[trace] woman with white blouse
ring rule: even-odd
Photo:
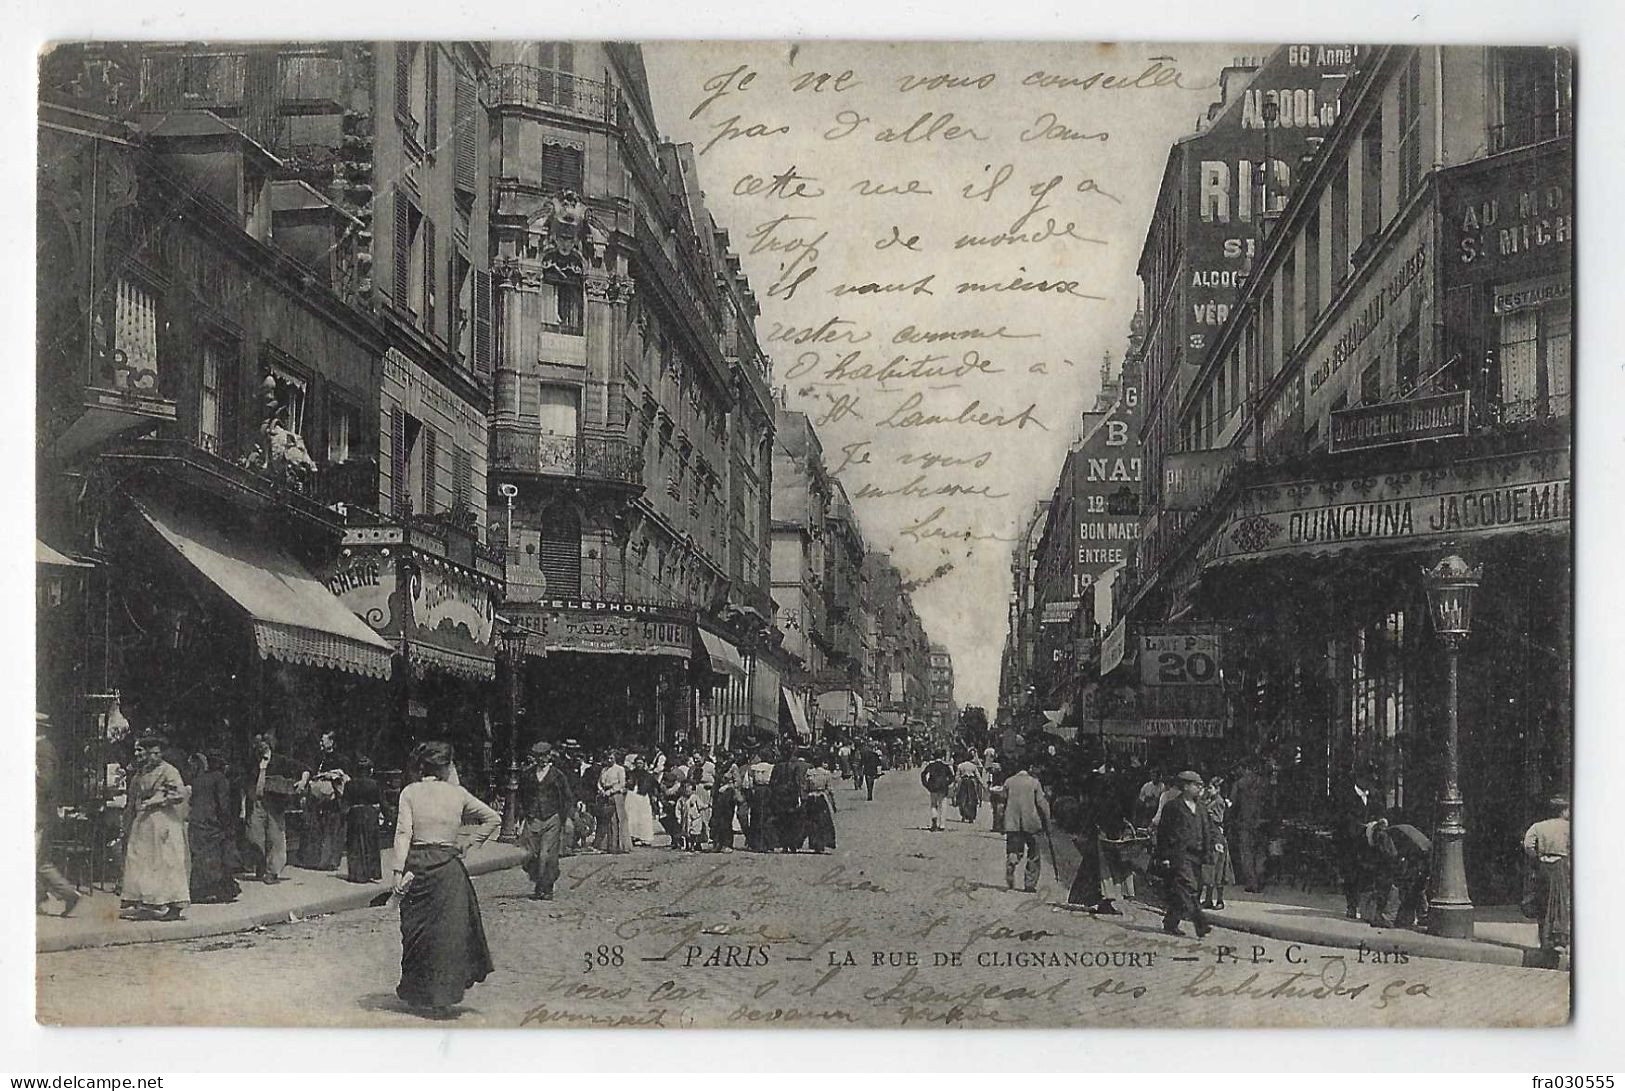
[[[420,777],[401,791],[394,844],[395,888],[401,905],[402,971],[396,995],[410,1005],[443,1013],[461,1001],[467,989],[486,978],[493,968],[475,891],[462,860],[467,851],[485,843],[498,832],[502,820],[494,810],[451,781],[453,752],[448,742],[423,742],[414,749],[411,764]]]

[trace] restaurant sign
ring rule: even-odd
[[[1466,460],[1435,469],[1254,487],[1243,495],[1225,525],[1204,551],[1208,565],[1296,554],[1326,554],[1354,547],[1429,545],[1523,532],[1568,532],[1572,517],[1570,451],[1561,449]]]
[[[1469,414],[1469,395],[1467,390],[1332,411],[1330,417],[1329,451],[1344,452],[1440,438],[1465,436],[1468,432]]]

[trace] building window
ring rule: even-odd
[[[1572,58],[1567,50],[1549,47],[1497,47],[1492,50],[1492,75],[1494,86],[1491,101],[1490,151],[1494,153],[1572,134]]]
[[[1373,362],[1362,371],[1360,379],[1360,397],[1362,405],[1373,405],[1380,402],[1382,389],[1381,376],[1381,360]]]
[[[580,336],[584,330],[584,293],[581,284],[552,281],[542,283],[540,295],[543,325],[551,331]]]
[[[1321,229],[1321,216],[1317,207],[1309,219],[1305,234],[1304,290],[1305,332],[1319,314],[1323,305],[1320,296]]]
[[[1501,316],[1499,339],[1500,391],[1500,418],[1503,423],[1515,423],[1547,417],[1568,417],[1570,410],[1570,386],[1572,305],[1568,300],[1515,312]]]
[[[398,190],[395,195],[395,301],[398,306],[415,317],[424,313],[425,271],[425,219],[420,209]]]
[[[1349,259],[1349,184],[1348,165],[1344,164],[1342,169],[1337,171],[1332,183],[1331,196],[1331,241],[1330,268],[1333,294],[1343,284],[1352,272]]]
[[[580,595],[581,586],[581,525],[579,515],[569,503],[559,503],[548,509],[543,516],[539,533],[539,566],[549,594],[568,597]]]
[[[1421,176],[1421,144],[1422,138],[1420,94],[1421,88],[1421,49],[1411,50],[1409,60],[1398,84],[1397,93],[1399,142],[1398,149],[1398,194],[1401,206],[1414,193]]]
[[[1382,162],[1383,157],[1382,138],[1382,116],[1380,108],[1363,130],[1360,143],[1362,172],[1361,197],[1361,245],[1379,233],[1383,225]]]
[[[354,407],[335,399],[330,398],[327,461],[329,465],[338,465],[349,461],[354,452],[354,444],[359,440],[360,422],[360,411]]]
[[[543,143],[541,159],[541,184],[546,192],[572,191],[580,194],[584,187],[584,154],[581,149],[554,143]]]
[[[116,390],[156,393],[158,389],[157,310],[154,296],[143,287],[127,279],[122,279],[117,282],[112,345],[111,385]]]
[[[1400,332],[1396,346],[1396,389],[1399,398],[1409,397],[1416,389],[1420,375],[1420,324],[1418,318],[1413,317]]]
[[[451,288],[453,304],[451,310],[451,343],[457,359],[466,367],[471,367],[473,360],[473,283],[472,268],[466,254],[459,252],[454,255],[451,270]]]
[[[1283,300],[1281,312],[1282,334],[1282,352],[1283,362],[1292,355],[1298,344],[1299,325],[1297,318],[1297,310],[1296,253],[1289,253],[1284,263],[1280,281]]]
[[[269,369],[269,373],[275,384],[276,416],[285,428],[294,433],[303,436],[306,422],[306,411],[308,392],[307,380],[274,366]]]
[[[222,373],[223,368],[222,351],[218,345],[211,341],[205,341],[203,345],[198,424],[198,445],[211,453],[222,453],[223,428]]]

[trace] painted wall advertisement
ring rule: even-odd
[[[1081,598],[1102,574],[1133,559],[1140,536],[1143,463],[1139,433],[1144,412],[1139,372],[1131,360],[1125,361],[1118,399],[1107,412],[1087,414],[1090,428],[1082,445],[1068,455],[1067,466],[1073,498],[1072,510],[1076,527],[1073,592]]]
[[[1416,214],[1400,237],[1394,240],[1343,303],[1341,312],[1305,350],[1304,428],[1319,422],[1321,435],[1330,435],[1332,407],[1362,403],[1362,378],[1374,364],[1379,369],[1378,401],[1398,399],[1397,363],[1402,353],[1401,334],[1414,337],[1414,382],[1434,371],[1431,325],[1434,309],[1434,275],[1430,217]]]
[[[1572,143],[1563,143],[1521,159],[1499,156],[1485,162],[1450,170],[1440,175],[1445,272],[1448,284],[1506,284],[1559,272],[1567,274],[1573,266],[1575,231]]]
[[[1338,95],[1360,52],[1355,45],[1311,46],[1289,46],[1271,57],[1234,101],[1209,122],[1207,129],[1186,143],[1187,261],[1183,343],[1194,364],[1226,321],[1249,270],[1260,234],[1259,208],[1265,197],[1261,163],[1271,163],[1267,185],[1269,212],[1284,210],[1299,164],[1337,120]]]

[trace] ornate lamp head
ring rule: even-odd
[[[1473,595],[1481,580],[1482,566],[1472,567],[1459,555],[1451,554],[1446,556],[1430,569],[1422,571],[1435,631],[1442,637],[1459,641],[1465,639],[1471,632]]]

